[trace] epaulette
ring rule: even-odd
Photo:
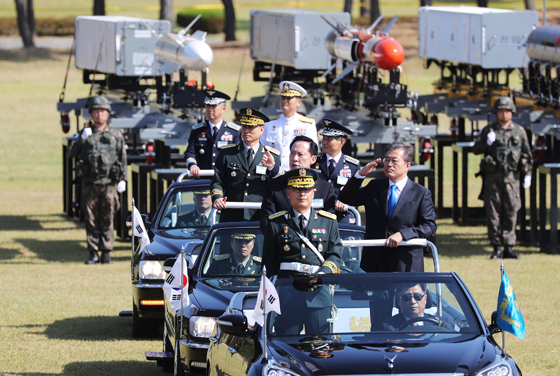
[[[331,219],[336,221],[337,217],[335,214],[322,210],[318,210],[317,212],[318,214]]]
[[[237,131],[240,131],[241,130],[241,126],[233,123],[227,122],[224,124],[228,127]]]
[[[350,163],[355,165],[359,165],[359,160],[350,156],[346,155],[344,155],[344,160]]]
[[[214,260],[225,260],[230,258],[231,257],[230,254],[223,254],[219,255],[216,255],[214,256]]]
[[[265,149],[271,153],[276,155],[280,155],[280,151],[277,150],[269,146],[265,146]]]
[[[277,218],[284,215],[288,213],[288,211],[284,210],[273,214],[268,217],[268,218],[272,220],[273,219]]]
[[[199,128],[204,127],[206,125],[203,121],[203,123],[200,123],[193,126],[192,127],[192,128],[190,129],[195,130]]]
[[[258,256],[253,256],[252,259],[257,262],[262,262],[262,257]]]
[[[223,195],[223,191],[219,189],[213,189],[211,193],[213,195],[211,196],[219,195]]]
[[[319,152],[317,155],[317,159],[319,159],[323,157],[324,153],[323,152]]]
[[[236,147],[240,144],[230,144],[232,145],[228,145],[221,147],[221,149],[219,150],[227,149],[235,147]]]
[[[316,122],[315,121],[313,118],[308,118],[303,116],[298,119],[302,122],[311,123],[311,124]]]
[[[271,121],[276,120],[279,118],[279,115],[275,116],[269,118]]]

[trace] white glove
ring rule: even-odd
[[[526,189],[530,187],[531,186],[531,182],[532,178],[531,175],[526,175],[524,178],[523,184],[523,188]]]
[[[84,141],[85,140],[92,134],[92,129],[89,127],[85,127],[81,135],[81,137]]]
[[[496,135],[494,131],[490,131],[487,136],[487,144],[490,145],[496,140]]]
[[[122,180],[117,184],[117,192],[120,193],[124,192],[126,189],[126,181]]]

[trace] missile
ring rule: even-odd
[[[372,35],[373,29],[382,18],[382,14],[367,30],[363,31],[355,29],[351,29],[339,23],[335,26],[324,18],[334,29],[326,38],[326,47],[330,54],[335,57],[349,62],[346,69],[332,82],[335,83],[361,64],[366,63],[373,63],[377,68],[385,70],[392,70],[397,68],[404,60],[405,55],[403,47],[399,42],[388,36],[390,30],[399,16],[395,16],[384,29]],[[325,74],[325,77],[336,65],[335,63]]]
[[[547,24],[536,28],[529,35],[525,46],[528,55],[531,61],[546,62],[556,64],[560,64],[560,26]]]
[[[196,31],[192,36],[177,34],[164,34],[156,43],[156,53],[158,61],[162,65],[160,69],[168,75],[181,68],[200,71],[205,69],[213,62],[213,53],[211,48],[205,41],[206,32]]]

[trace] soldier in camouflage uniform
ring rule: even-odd
[[[77,157],[76,172],[81,181],[81,207],[83,212],[87,237],[87,248],[90,253],[90,257],[85,263],[89,265],[99,263],[112,263],[109,253],[112,251],[114,242],[114,228],[113,224],[114,216],[118,206],[118,193],[124,192],[126,188],[126,151],[122,134],[108,125],[107,122],[111,108],[109,102],[105,97],[92,97],[89,104],[89,110],[92,120],[92,126],[86,127],[76,135],[68,151],[69,157]],[[98,251],[102,253],[99,260]]]
[[[481,171],[484,175],[484,199],[487,219],[488,235],[493,248],[491,259],[504,258],[517,259],[521,257],[513,252],[513,248],[516,243],[516,236],[515,232],[517,217],[517,213],[521,206],[520,195],[520,179],[523,178],[523,188],[529,188],[531,183],[531,173],[533,161],[529,142],[524,128],[511,121],[515,106],[511,98],[507,97],[500,97],[495,101],[494,108],[498,121],[485,127],[480,134],[478,139],[473,148],[474,154],[484,154],[485,156],[481,162]]]

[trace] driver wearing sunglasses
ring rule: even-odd
[[[384,321],[383,324],[384,330],[391,331],[419,331],[413,327],[428,325],[437,325],[449,329],[450,325],[441,318],[424,312],[427,307],[429,291],[426,284],[412,284],[406,284],[398,285],[395,291],[396,303],[399,309],[400,313]]]

